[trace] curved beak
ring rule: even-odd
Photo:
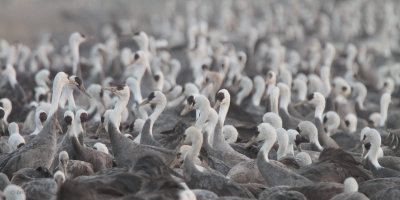
[[[300,152],[302,152],[301,143],[300,143],[296,145],[297,150]]]
[[[186,104],[184,108],[181,112],[180,115],[183,116],[185,115],[192,110],[189,104]]]
[[[249,140],[250,141],[245,144],[245,148],[250,148],[248,147],[252,146],[252,143],[253,145],[256,141],[256,137],[254,136]]]
[[[94,36],[90,35],[86,37],[86,40],[95,40],[97,38]]]
[[[149,100],[148,99],[144,99],[144,101],[143,101],[138,105],[135,107],[138,108],[149,103]]]
[[[308,101],[309,100],[304,100],[294,105],[294,107],[298,107],[299,106],[307,103]]]
[[[92,98],[90,95],[91,94],[88,94],[83,84],[82,83],[79,87],[79,90],[83,92],[87,97]]]
[[[219,106],[220,106],[221,102],[220,100],[217,100],[214,106],[215,111]]]
[[[103,88],[103,90],[104,90],[110,91],[114,93],[118,90],[117,89],[116,87],[105,87],[107,88]]]

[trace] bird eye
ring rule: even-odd
[[[155,75],[154,78],[154,80],[158,82],[160,78],[160,76],[159,75]]]
[[[202,67],[203,70],[207,70],[208,68],[209,67],[205,64],[203,64]]]
[[[0,119],[2,119],[4,117],[5,113],[3,109],[0,109]]]
[[[323,123],[326,123],[328,119],[326,115],[323,120]]]
[[[104,123],[105,118],[103,117],[105,116],[101,116],[101,123]]]
[[[351,123],[347,120],[345,120],[346,127],[347,126],[351,125],[349,124]]]
[[[307,100],[309,101],[313,99],[314,97],[314,93],[311,93],[311,94],[307,96]]]
[[[366,143],[368,144],[364,144],[364,146],[366,150],[370,150],[371,146],[371,143]]]
[[[155,92],[151,92],[149,96],[148,97],[149,102],[150,101],[154,98],[155,98]]]
[[[85,122],[88,118],[88,114],[86,113],[82,113],[80,116],[81,122]]]
[[[364,135],[363,140],[364,141],[366,139],[366,135]]]
[[[102,99],[104,95],[104,93],[103,88],[102,90],[101,88],[100,94],[99,94]]]
[[[194,96],[189,96],[187,100],[187,103],[190,105],[194,105],[195,103]]]
[[[140,56],[137,52],[134,57],[135,60],[139,59]]]
[[[342,90],[344,93],[347,89],[347,87],[343,86],[342,89]]]
[[[136,36],[140,35],[140,32],[135,32],[134,35]]]
[[[82,83],[82,80],[78,77],[75,77],[74,80],[78,83],[79,87]]]
[[[123,90],[124,89],[124,85],[120,84],[122,85],[118,85],[117,88],[117,90]]]
[[[42,123],[45,121],[46,121],[47,117],[47,113],[43,112],[42,111],[39,115],[39,118]]]
[[[384,82],[384,87],[386,87],[388,85],[387,82]]]
[[[46,95],[45,94],[41,94],[41,96],[40,94],[38,100],[41,101],[45,101],[46,99]]]
[[[220,101],[222,101],[225,97],[224,93],[222,92],[221,92],[217,94],[216,99]]]
[[[300,133],[301,131],[299,127],[298,128],[297,126],[296,131]]]
[[[66,116],[65,118],[64,116],[64,121],[69,125],[71,125],[72,119],[72,117],[70,116]]]

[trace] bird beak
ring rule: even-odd
[[[79,87],[79,90],[83,92],[87,97],[92,98],[90,95],[91,94],[88,94],[83,84],[82,83]]]
[[[86,40],[95,40],[97,38],[94,36],[90,36],[92,35],[88,36],[87,35]]]
[[[133,35],[133,33],[128,32],[124,32],[120,34],[122,35],[120,36],[132,37]]]
[[[58,128],[61,133],[61,134],[65,134],[64,133],[60,124],[57,118],[56,120],[56,124],[57,130]]]
[[[297,150],[300,152],[302,152],[301,144],[297,144],[299,145],[296,145]]]
[[[214,106],[215,111],[219,106],[220,106],[221,102],[220,100],[217,100]]]
[[[185,115],[192,110],[193,109],[191,109],[189,104],[187,104],[187,106],[186,104],[184,108],[181,112],[180,115],[183,116]]]
[[[110,91],[114,93],[118,90],[117,89],[116,87],[105,87],[107,88],[103,88],[103,90],[104,90]]]
[[[308,101],[309,100],[304,100],[294,105],[294,107],[298,107],[299,106],[307,103]]]
[[[245,144],[245,148],[250,148],[248,147],[252,146],[252,143],[253,145],[256,141],[256,137],[253,136],[250,140],[248,140],[250,141]]]
[[[366,155],[368,154],[369,150],[365,149],[362,155],[361,159],[364,160]]]
[[[135,107],[138,108],[149,103],[149,101],[150,100],[146,99],[145,100],[140,103],[140,104]]]

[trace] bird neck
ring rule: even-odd
[[[198,115],[197,122],[196,120],[195,127],[197,128],[201,131],[208,117],[210,107],[207,105],[203,105],[198,109],[196,110],[199,110]]]
[[[387,114],[389,105],[389,100],[388,102],[385,98],[385,100],[381,101],[380,106],[380,113],[381,117],[380,119],[379,126],[382,127],[384,126],[387,118]]]
[[[220,106],[218,115],[219,119],[223,125],[226,118],[229,108],[230,104],[230,100],[228,100],[222,103],[221,104]]]
[[[262,151],[264,158],[266,162],[270,162],[269,161],[268,155],[275,142],[276,138],[272,138],[274,139],[266,139],[263,145],[260,150],[261,151]]]
[[[293,156],[294,156],[294,153],[293,144],[289,143],[287,147],[286,154],[286,155]]]
[[[286,137],[282,134],[278,134],[278,143],[279,145],[277,153],[277,160],[279,160],[286,155],[287,151],[288,143],[288,139],[286,135]]]
[[[380,139],[372,142],[371,143],[371,148],[369,152],[368,153],[367,157],[376,169],[378,169],[382,167],[379,163],[378,160],[378,156],[381,140],[380,142]]]
[[[288,106],[290,102],[291,97],[290,92],[291,91],[283,91],[285,92],[281,92],[280,97],[279,107],[287,112],[288,112]]]
[[[51,105],[49,113],[49,118],[48,116],[47,120],[51,119],[51,116],[57,111],[60,98],[63,88],[65,85],[65,83],[61,83],[61,81],[56,80],[53,85],[53,89],[52,96]]]
[[[255,85],[255,90],[256,88],[255,92],[252,97],[252,102],[254,106],[259,106],[261,99],[265,89],[265,85],[263,84],[261,85]]]
[[[114,115],[121,115],[123,111],[126,107],[128,103],[129,99],[129,95],[128,97],[119,97],[114,108]]]
[[[315,110],[315,118],[317,118],[322,121],[322,117],[325,107],[325,102],[324,102],[320,104],[318,104],[316,105]]]
[[[318,150],[322,151],[323,149],[323,148],[320,144],[318,138],[318,133],[314,133],[309,136],[310,142],[310,143],[315,145],[318,149]]]
[[[194,139],[192,141],[192,146],[188,152],[187,152],[185,156],[185,160],[187,160],[193,164],[194,166],[194,161],[197,157],[199,154],[202,146],[203,140],[203,138],[201,134],[195,134],[193,135]]]
[[[164,110],[166,106],[166,101],[161,101],[163,102],[158,103],[155,108],[154,111],[149,117],[151,121],[150,126],[150,134],[152,134],[152,128],[155,122]]]

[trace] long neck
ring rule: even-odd
[[[367,93],[367,91],[361,91],[357,97],[356,100],[358,105],[360,109],[364,109],[364,101],[366,97]]]
[[[318,104],[316,105],[315,112],[315,118],[317,118],[321,120],[322,122],[322,117],[325,107],[325,102],[324,102],[320,104]]]
[[[382,103],[381,101],[380,110],[381,117],[380,119],[379,126],[383,127],[385,124],[387,118],[387,114],[389,105],[389,102],[387,101],[383,101]]]
[[[289,143],[287,147],[286,155],[294,156],[293,144]]]
[[[47,119],[47,122],[50,119],[53,114],[57,111],[60,97],[61,95],[62,90],[65,84],[61,83],[60,84],[58,80],[53,86],[53,91],[51,105],[50,109],[49,116]]]
[[[194,165],[194,161],[197,157],[198,156],[201,149],[201,148],[203,141],[203,137],[202,139],[201,135],[196,135],[196,137],[192,142],[192,147],[187,153],[185,157],[185,160],[187,160],[193,165]]]
[[[150,133],[152,136],[152,129],[155,122],[161,114],[165,108],[166,104],[166,103],[167,102],[163,101],[159,103],[158,103],[155,108],[154,111],[149,117],[151,119],[150,128]]]
[[[114,115],[121,115],[124,109],[124,107],[125,109],[127,105],[129,100],[129,96],[128,98],[124,97],[120,97],[119,99],[118,97],[118,100],[114,108]]]
[[[378,156],[380,145],[380,141],[381,140],[377,141],[371,143],[371,147],[370,151],[369,151],[367,156],[372,164],[373,164],[375,168],[378,168],[376,169],[383,167],[379,164],[378,160]]]
[[[261,151],[262,151],[266,162],[270,162],[269,161],[268,155],[275,142],[276,141],[266,139],[264,143],[260,150]]]
[[[229,108],[230,105],[230,101],[229,100],[223,103],[221,103],[219,110],[218,116],[219,114],[219,119],[223,125],[226,118]]]
[[[321,151],[323,150],[323,148],[320,144],[318,138],[318,133],[311,133],[310,137],[309,135],[310,143],[315,144],[317,148]]]
[[[73,66],[73,73],[76,74],[79,62],[79,45],[81,44],[77,43],[73,43],[70,45],[71,49],[72,58]]]
[[[286,155],[287,151],[288,141],[288,137],[284,138],[284,136],[280,136],[282,135],[278,136],[278,141],[279,145],[277,153],[277,160],[279,160]]]
[[[288,107],[291,97],[291,96],[289,91],[285,91],[283,92],[282,90],[280,97],[279,107],[283,109],[287,112]]]
[[[252,97],[252,101],[253,105],[258,106],[259,106],[261,99],[265,89],[265,85],[263,84],[261,85],[255,85],[253,86],[257,89],[256,90]]]
[[[195,127],[201,130],[203,127],[208,117],[209,110],[209,106],[205,105],[204,105],[199,108],[200,112],[199,110],[199,117],[198,117],[196,122]]]
[[[305,100],[306,98],[307,92],[307,88],[300,85],[297,87],[299,87],[298,90],[298,99],[301,100]]]

